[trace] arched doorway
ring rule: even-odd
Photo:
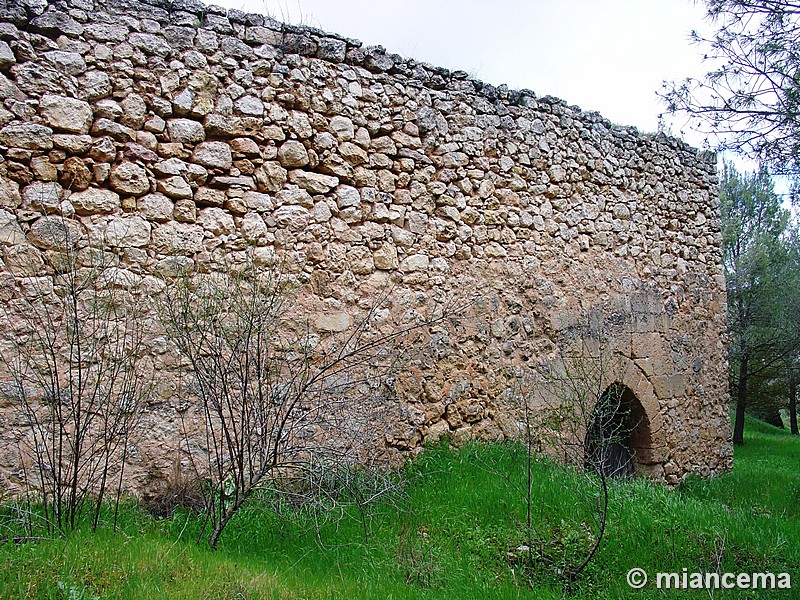
[[[614,383],[603,392],[592,413],[585,437],[585,466],[608,477],[623,478],[630,478],[640,473],[643,466],[652,463],[653,445],[649,420],[643,406],[632,391],[621,383]]]

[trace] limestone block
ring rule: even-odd
[[[329,205],[324,201],[320,201],[315,204],[313,210],[313,214],[314,220],[318,223],[326,223],[330,221],[332,215]]]
[[[341,141],[349,141],[354,138],[355,130],[352,120],[344,116],[338,115],[332,118],[330,122],[330,131]]]
[[[207,230],[217,235],[222,235],[232,233],[235,229],[234,219],[229,213],[222,209],[215,207],[203,208],[199,213],[197,219],[197,223]]]
[[[289,172],[288,177],[289,181],[297,185],[312,194],[325,194],[338,185],[339,181],[338,177],[297,169]]]
[[[264,113],[264,106],[260,99],[251,95],[246,95],[237,99],[234,103],[236,110],[245,115],[254,116],[262,116]]]
[[[109,181],[112,189],[122,194],[140,196],[145,194],[150,191],[150,182],[144,168],[137,164],[129,161],[125,161],[111,169]]]
[[[68,75],[76,76],[80,75],[86,71],[86,64],[82,56],[78,53],[59,50],[53,50],[44,53],[44,57],[56,70]]]
[[[59,180],[63,187],[75,191],[82,191],[87,189],[93,180],[99,182],[103,182],[107,177],[111,166],[106,163],[99,163],[94,165],[97,175],[93,175],[83,160],[76,156],[71,156],[64,162]]]
[[[316,329],[323,332],[333,333],[346,331],[352,325],[352,320],[349,314],[345,312],[336,312],[332,313],[318,314],[314,321]]]
[[[188,164],[176,157],[172,157],[164,161],[160,161],[153,166],[153,170],[157,176],[164,177],[178,175],[182,175],[188,171]]]
[[[340,210],[351,207],[360,208],[361,204],[361,198],[360,194],[356,188],[345,184],[341,184],[336,187],[335,192],[337,204]]]
[[[450,431],[450,427],[447,421],[441,420],[429,426],[424,438],[424,443],[427,445],[435,445],[445,436],[449,435]]]
[[[79,134],[87,134],[92,123],[93,113],[91,106],[87,102],[62,96],[50,95],[43,95],[39,102],[39,110],[45,122],[52,128]]]
[[[172,142],[185,143],[196,143],[205,141],[206,137],[205,129],[201,123],[195,120],[182,118],[171,119],[166,122],[166,126],[169,137]]]
[[[110,79],[107,73],[97,70],[86,71],[79,80],[80,91],[80,95],[87,100],[95,100],[109,96],[113,92],[113,87]]]
[[[75,245],[81,237],[81,226],[75,221],[58,216],[46,216],[39,219],[32,224],[28,237],[31,242],[38,247],[47,250],[54,250],[63,251]]]
[[[120,103],[123,113],[120,120],[123,125],[136,129],[141,129],[147,116],[147,106],[143,98],[139,94],[127,94]]]
[[[26,243],[26,239],[24,234],[15,215],[5,210],[0,209],[0,245],[9,246]]]
[[[180,223],[173,220],[156,227],[152,232],[151,247],[157,252],[170,255],[180,254],[185,255],[201,252],[204,235],[202,227],[194,224]]]
[[[16,276],[26,277],[38,275],[44,264],[41,252],[32,245],[23,240],[24,242],[3,248],[3,261],[7,269]]]
[[[276,194],[275,197],[278,205],[300,205],[308,208],[312,208],[314,204],[313,200],[309,193],[303,189],[292,186],[283,189]]]
[[[58,134],[54,134],[53,139],[54,146],[71,154],[83,154],[89,151],[93,142],[93,138],[89,135]]]
[[[558,183],[564,181],[566,178],[566,170],[562,166],[558,165],[554,165],[547,169],[547,174],[551,182]]]
[[[0,40],[0,69],[4,69],[16,63],[16,59],[11,49],[6,42]]]
[[[374,272],[375,268],[371,251],[367,247],[361,246],[357,246],[350,249],[347,254],[348,265],[351,271],[355,274],[365,275]]]
[[[286,167],[301,167],[309,164],[309,156],[305,147],[301,142],[294,140],[290,140],[281,145],[278,151],[278,160],[281,166]]]
[[[194,198],[195,202],[200,205],[217,206],[223,206],[227,197],[223,191],[206,187],[203,187],[198,189]]]
[[[18,183],[5,177],[0,174],[0,207],[3,208],[12,210],[18,207],[22,201],[22,197],[20,193]]]
[[[245,214],[241,221],[241,229],[243,237],[249,242],[256,244],[263,242],[266,238],[268,233],[268,229],[261,216],[256,212],[250,212]]]
[[[244,192],[243,200],[245,207],[256,212],[265,212],[273,210],[274,207],[272,198],[269,195],[258,192],[250,191]]]
[[[168,221],[172,219],[174,206],[172,201],[163,194],[159,193],[152,193],[139,198],[137,202],[137,212],[146,219],[153,221]]]
[[[58,10],[50,10],[31,20],[30,27],[35,31],[53,34],[62,34],[73,37],[83,35],[84,29],[81,24],[66,13]]]
[[[282,189],[288,178],[287,170],[280,166],[279,162],[267,161],[260,168],[255,171],[255,176],[258,187],[258,191],[263,192],[277,192]]]
[[[172,198],[181,199],[191,199],[193,196],[193,192],[188,182],[182,176],[173,176],[163,180],[157,180],[157,191],[162,193]]]
[[[64,189],[57,182],[35,182],[23,189],[22,195],[24,202],[37,210],[50,214],[54,213],[59,209],[63,196]]]
[[[120,207],[120,198],[118,194],[110,190],[98,188],[90,188],[90,189],[70,195],[69,200],[78,214],[110,213],[114,211]]]
[[[192,200],[186,199],[178,199],[175,204],[173,211],[174,219],[180,222],[192,223],[196,221],[197,212],[196,205]]]
[[[272,213],[272,218],[279,227],[286,228],[297,231],[305,229],[310,218],[310,212],[305,207],[294,205],[286,205],[279,208]]]
[[[414,254],[404,259],[400,265],[400,270],[405,273],[419,271],[426,271],[429,266],[430,260],[428,256],[423,254]]]
[[[141,50],[147,54],[153,54],[165,58],[169,56],[172,50],[168,43],[161,37],[153,34],[143,33],[134,33],[128,36],[128,42],[135,47]]]
[[[42,125],[31,123],[25,123],[19,124],[8,125],[0,129],[0,143],[6,146],[34,150],[50,150],[53,146],[53,129]]]
[[[393,270],[399,268],[399,262],[396,248],[391,244],[384,242],[373,254],[373,262],[376,269],[383,270]]]
[[[210,142],[203,142],[196,147],[192,155],[192,160],[203,166],[213,168],[227,169],[231,167],[232,163],[232,155],[230,147],[227,143],[216,141]]]
[[[124,247],[144,247],[150,242],[151,226],[149,222],[139,216],[133,216],[129,217],[118,217],[111,220],[106,227],[106,240],[111,246]]]

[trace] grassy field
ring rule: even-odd
[[[356,511],[345,511],[321,521],[309,512],[290,511],[279,518],[273,512],[252,508],[230,523],[216,552],[194,542],[200,526],[199,518],[181,512],[167,519],[155,519],[128,505],[122,512],[122,531],[81,529],[60,539],[24,544],[0,543],[0,598],[106,599],[203,598],[422,598],[426,599],[531,598],[798,598],[800,591],[800,440],[766,424],[750,420],[746,432],[746,445],[737,449],[734,473],[712,480],[690,480],[675,491],[641,481],[613,484],[605,539],[599,553],[582,574],[570,583],[565,576],[585,555],[597,532],[593,489],[586,479],[543,461],[533,464],[531,564],[517,547],[528,542],[525,524],[525,453],[516,445],[472,446],[456,451],[441,447],[428,450],[408,469],[405,499],[372,508],[365,525]],[[664,592],[649,586],[640,592],[629,589],[625,574],[635,566],[651,574],[659,571],[790,572],[795,589],[753,592],[718,591]]]

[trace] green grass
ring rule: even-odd
[[[408,470],[407,498],[399,505],[381,505],[371,513],[367,538],[355,512],[346,512],[319,524],[297,512],[279,519],[273,512],[252,508],[237,516],[223,535],[218,552],[195,543],[200,521],[184,513],[162,520],[153,519],[132,505],[124,507],[120,533],[105,527],[94,534],[86,527],[59,539],[24,544],[0,543],[0,598],[142,598],[418,598],[422,599],[517,598],[563,598],[588,599],[710,597],[708,591],[668,593],[649,587],[638,593],[628,587],[624,575],[634,566],[653,574],[659,571],[790,572],[800,588],[800,440],[766,424],[748,420],[745,446],[737,448],[734,472],[712,480],[691,479],[674,491],[643,481],[612,484],[607,534],[599,554],[575,581],[567,585],[563,574],[580,562],[596,533],[593,490],[587,479],[542,460],[533,463],[533,566],[517,548],[525,542],[524,451],[514,444],[472,446],[456,451],[441,447],[426,450]],[[730,592],[718,590],[714,598],[800,598],[797,591]]]

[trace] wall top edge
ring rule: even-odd
[[[227,8],[194,0],[6,0],[0,8],[0,22],[12,23],[23,30],[44,33],[58,31],[70,37],[80,37],[83,32],[82,23],[103,19],[104,15],[146,18],[168,26],[184,27],[190,14],[200,26],[226,33],[241,39],[243,30],[250,28],[264,28],[279,34],[284,42],[278,48],[285,54],[295,54],[363,68],[373,73],[404,76],[430,90],[446,90],[456,82],[472,84],[475,94],[484,98],[494,105],[523,106],[569,118],[576,118],[605,130],[612,135],[627,141],[653,140],[696,155],[701,162],[716,164],[716,152],[697,149],[678,138],[662,133],[642,133],[636,127],[615,124],[595,111],[586,111],[552,95],[538,96],[529,89],[514,90],[504,84],[496,86],[474,78],[462,70],[451,70],[389,52],[382,46],[364,46],[361,41],[308,26],[286,24],[266,15]],[[253,44],[255,36],[243,41]],[[5,36],[0,28],[0,40]]]

